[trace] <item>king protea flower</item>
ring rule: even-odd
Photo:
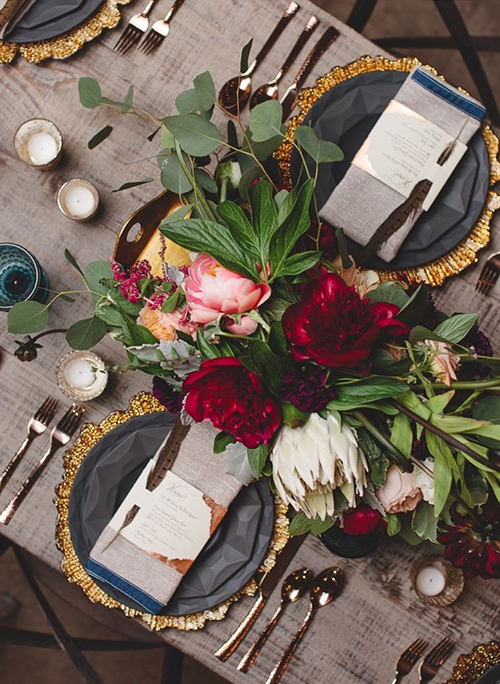
[[[304,425],[294,429],[285,425],[280,430],[271,455],[274,482],[282,499],[296,510],[301,510],[310,518],[318,517],[322,520],[334,514],[334,490],[339,487],[351,506],[356,506],[356,493],[361,496],[367,484],[366,474],[367,468],[366,460],[350,427],[346,425],[341,426],[335,417],[329,414],[325,420],[315,412]]]

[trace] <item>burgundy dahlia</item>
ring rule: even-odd
[[[470,578],[480,576],[485,579],[500,578],[500,507],[495,500],[484,505],[481,512],[476,517],[469,513],[462,515],[458,513],[456,503],[450,510],[453,526],[440,522],[440,530],[437,537],[438,541],[446,546],[444,556],[448,560],[456,567],[461,568],[466,576]]]
[[[322,368],[310,364],[300,365],[296,364],[282,379],[281,390],[281,395],[283,400],[290,403],[300,410],[310,413],[318,412],[324,409],[330,400],[334,399],[336,395],[334,389],[325,385],[328,375]]]
[[[175,388],[163,378],[159,376],[155,376],[153,379],[153,388],[152,395],[164,406],[165,406],[170,413],[179,413],[182,408],[183,394]]]
[[[472,353],[477,356],[486,356],[490,357],[494,355],[490,342],[487,336],[475,324],[461,343],[461,344],[471,349]],[[491,369],[483,363],[479,361],[470,361],[462,364],[458,372],[458,380],[469,380],[487,378],[491,373]]]
[[[328,273],[307,285],[299,303],[291,305],[284,313],[283,322],[284,331],[294,357],[299,361],[309,360],[330,368],[356,368],[368,360],[373,345],[383,331],[390,335],[403,335],[409,333],[409,328],[396,318],[399,308],[395,305],[383,302],[371,303],[369,299],[360,297],[353,287],[348,287],[339,275]]]
[[[250,371],[236,357],[224,357],[204,361],[198,370],[190,374],[184,382],[183,389],[186,395],[185,410],[198,422],[209,419],[216,428],[225,431],[234,436],[237,441],[241,442],[248,448],[254,448],[269,442],[281,424],[281,412],[279,403],[269,394],[261,378]]]

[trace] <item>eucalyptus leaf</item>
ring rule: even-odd
[[[78,89],[80,101],[83,106],[87,108],[94,108],[102,104],[102,93],[100,85],[96,79],[89,77],[81,77],[78,82]]]
[[[218,191],[218,187],[209,172],[204,169],[198,168],[194,168],[194,175],[197,185],[207,192],[211,194],[216,194]]]
[[[210,72],[205,71],[194,78],[193,82],[195,91],[196,91],[201,109],[208,111],[217,103],[217,99],[214,82]]]
[[[8,332],[19,334],[28,334],[41,331],[48,326],[49,316],[48,305],[33,301],[24,301],[16,304],[10,309],[7,316]]]
[[[279,135],[283,137],[282,132],[283,106],[276,100],[270,100],[255,106],[250,113],[249,127],[253,141],[257,143],[267,141]]]
[[[204,156],[212,153],[222,144],[217,127],[212,123],[201,116],[196,114],[190,113],[190,114],[170,116],[163,119],[164,124],[171,132],[178,141],[182,149],[187,153],[194,156]]]
[[[101,283],[101,280],[112,279],[113,277],[113,272],[109,261],[96,261],[88,264],[85,269],[84,274],[85,281],[89,290],[95,294],[102,295],[106,295],[109,289],[107,285]]]
[[[240,65],[240,73],[243,74],[248,70],[249,62],[249,57],[253,42],[253,38],[246,43],[241,52]]]
[[[88,142],[88,148],[92,150],[104,141],[113,131],[113,126],[107,125],[95,134]]]
[[[245,446],[238,442],[227,445],[225,452],[225,469],[227,474],[231,475],[246,486],[256,479],[255,478],[250,468],[248,460],[247,450]]]
[[[160,141],[163,148],[168,149],[175,149],[175,139],[171,132],[166,126],[162,124],[160,128]]]
[[[374,289],[367,293],[366,297],[372,302],[385,302],[394,304],[401,309],[408,303],[409,297],[400,286],[395,283],[389,282],[384,282]]]
[[[112,191],[113,193],[120,192],[126,190],[152,182],[155,180],[153,177],[147,177],[138,181],[130,181],[123,184],[118,188]]]
[[[67,261],[83,276],[84,276],[84,274],[82,269],[77,262],[74,256],[70,253],[68,249],[64,249],[64,256]]]
[[[102,319],[95,316],[91,317],[93,318],[80,320],[70,326],[66,333],[66,340],[71,348],[77,350],[87,350],[94,346],[103,338],[107,331],[106,325]]]
[[[198,92],[193,88],[182,92],[176,97],[175,104],[178,111],[181,115],[196,113],[200,110],[200,105]]]
[[[459,343],[477,322],[478,314],[457,314],[447,319],[441,323],[434,329],[434,333],[440,336],[440,337],[453,344]]]
[[[184,194],[192,190],[192,185],[181,166],[177,154],[173,153],[164,160],[161,170],[161,184],[167,189],[177,194]]]
[[[254,449],[248,449],[248,459],[251,471],[255,478],[259,478],[267,458],[269,451],[268,445],[263,444],[258,447]]]
[[[342,151],[337,145],[332,142],[321,140],[315,130],[308,126],[303,126],[298,127],[295,131],[295,140],[310,156],[316,163],[333,162],[343,161],[344,155]]]
[[[122,106],[120,109],[121,113],[125,113],[129,111],[131,109],[133,101],[134,90],[134,86],[130,85],[128,89],[127,94],[124,101]]]

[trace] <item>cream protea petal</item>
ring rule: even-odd
[[[334,415],[329,414],[324,419],[318,414],[313,414],[303,426],[293,429],[284,425],[278,435],[271,456],[274,482],[281,498],[296,510],[302,510],[310,518],[318,517],[323,520],[335,513],[334,490],[339,487],[351,506],[356,505],[356,492],[361,495],[367,483],[366,475],[367,465],[365,457],[358,445],[355,434],[348,425],[341,425]]]

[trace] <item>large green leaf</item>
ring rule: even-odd
[[[16,304],[9,310],[7,320],[9,333],[28,334],[38,332],[47,327],[49,318],[48,305],[33,301],[24,301]]]
[[[176,97],[175,104],[178,111],[181,115],[189,114],[198,112],[200,110],[200,106],[199,97],[197,91],[193,88],[182,92]]]
[[[288,368],[288,363],[286,359],[273,353],[270,348],[264,341],[256,339],[249,340],[248,349],[250,359],[253,365],[257,368],[259,373],[262,377],[273,393],[279,396],[281,387],[282,378]]]
[[[69,327],[66,333],[66,339],[70,347],[76,350],[87,350],[94,346],[103,338],[107,331],[106,325],[102,319],[95,316],[91,318],[78,321]]]
[[[258,447],[254,449],[248,449],[248,459],[251,471],[253,475],[257,478],[261,477],[261,473],[266,461],[269,451],[268,445],[263,444]]]
[[[478,314],[457,314],[442,322],[434,329],[434,333],[445,339],[447,341],[454,344],[460,342],[477,322]]]
[[[191,114],[169,116],[163,119],[163,123],[178,141],[182,149],[188,154],[195,156],[203,156],[208,155],[215,151],[221,144],[220,136],[217,127],[212,123],[198,114],[190,113]]]
[[[458,467],[455,461],[452,453],[447,443],[442,438],[427,429],[425,432],[427,448],[435,460],[434,476],[435,492],[434,515],[438,517],[446,504],[451,488],[453,477],[453,471],[458,472]]]
[[[271,183],[265,179],[261,179],[255,184],[249,187],[248,192],[248,196],[251,207],[252,218],[252,222],[261,256],[261,264],[266,265],[269,257],[269,245],[271,239],[278,227],[278,211],[273,198],[273,189]]]
[[[107,261],[100,261],[90,262],[86,267],[84,273],[85,281],[89,290],[100,295],[107,295],[109,287],[106,285],[99,282],[104,279],[113,279],[113,273],[110,262],[106,260]]]
[[[400,286],[395,283],[389,282],[384,282],[374,289],[367,293],[366,297],[370,299],[373,302],[385,302],[394,304],[400,308],[404,307],[409,302],[409,297]]]
[[[410,421],[407,415],[399,412],[395,417],[391,431],[391,436],[390,440],[392,444],[408,458],[410,457],[412,451],[413,441],[413,433]]]
[[[341,149],[333,142],[321,140],[315,130],[308,126],[299,126],[295,131],[295,140],[310,156],[316,163],[337,162],[344,159],[344,155]]]
[[[181,166],[177,154],[173,153],[164,159],[161,169],[161,184],[167,189],[177,194],[184,194],[192,190],[192,185]]]
[[[214,82],[210,73],[211,72],[205,71],[194,78],[193,84],[198,97],[199,103],[201,108],[206,111],[210,110],[212,106],[217,103],[217,99]]]
[[[321,257],[322,253],[315,251],[308,251],[294,254],[288,257],[279,270],[274,272],[274,277],[293,276],[302,274],[317,264]]]
[[[367,430],[359,427],[356,431],[358,442],[367,460],[370,473],[370,477],[373,484],[377,489],[383,487],[386,481],[386,475],[389,465],[389,461],[379,446],[370,435]]]
[[[226,224],[233,240],[238,244],[251,256],[254,261],[259,261],[259,253],[257,245],[257,239],[253,228],[240,206],[231,201],[224,201],[218,205],[217,212]]]
[[[337,399],[341,401],[352,400],[363,402],[374,402],[382,399],[394,397],[406,391],[408,387],[406,383],[396,378],[380,376],[374,376],[347,384],[337,385]]]
[[[87,108],[94,108],[98,106],[102,103],[102,93],[100,85],[96,79],[89,77],[81,77],[78,82],[78,89],[80,101],[83,106]]]
[[[257,143],[267,141],[278,135],[282,135],[282,127],[283,109],[281,104],[276,100],[270,100],[257,105],[251,110],[249,124],[249,128],[251,132],[252,140]]]
[[[437,518],[435,517],[433,507],[425,501],[422,501],[415,510],[412,517],[412,529],[421,539],[428,540],[434,543],[437,543]]]

